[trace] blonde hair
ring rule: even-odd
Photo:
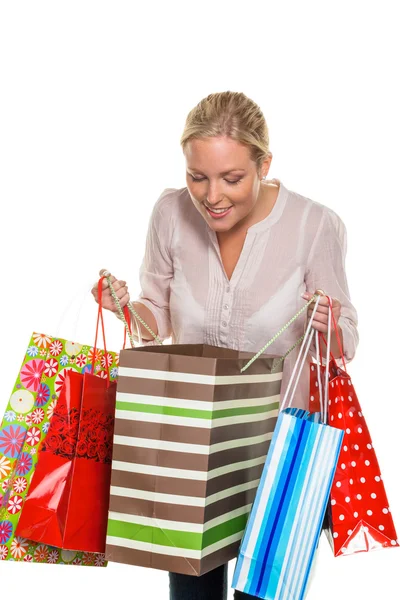
[[[187,143],[192,139],[222,136],[226,136],[249,147],[251,159],[255,162],[259,173],[263,161],[271,154],[269,150],[269,132],[265,118],[259,106],[244,94],[240,92],[225,91],[227,92],[212,93],[198,103],[189,113],[186,119],[185,128],[180,140],[181,146],[184,152]]]

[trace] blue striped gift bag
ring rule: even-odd
[[[232,587],[251,595],[268,600],[302,600],[305,596],[312,566],[319,538],[342,442],[344,431],[325,424],[327,397],[326,393],[320,413],[311,414],[305,411],[291,407],[301,372],[314,335],[318,345],[318,340],[314,330],[310,333],[312,318],[311,318],[278,418],[260,481],[241,545],[233,579]],[[297,378],[287,407],[284,406],[297,373]],[[327,342],[330,347],[330,323]],[[319,372],[319,385],[323,388]]]

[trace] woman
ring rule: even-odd
[[[358,342],[357,314],[350,300],[344,264],[346,251],[346,231],[343,223],[331,209],[289,190],[277,179],[267,180],[272,158],[266,121],[259,107],[242,93],[226,92],[208,95],[189,113],[181,140],[186,163],[186,188],[166,189],[155,204],[149,225],[144,259],[140,271],[141,293],[133,308],[162,340],[172,337],[172,343],[203,343],[256,353],[304,304],[316,290],[322,290],[333,298],[333,309],[346,359],[350,361],[354,356]],[[170,574],[171,599],[219,599],[226,597],[227,565],[200,577]],[[281,356],[302,336],[307,318],[298,318],[271,347],[271,352]],[[322,296],[312,325],[319,331],[327,333],[328,299]],[[304,370],[294,404],[304,408],[308,403],[308,372]],[[283,397],[298,351],[297,347],[285,361],[281,392]],[[130,300],[126,282],[111,278],[122,307]],[[104,281],[104,306],[115,312],[116,307]],[[148,331],[141,326],[143,344],[155,344]],[[339,359],[340,353],[336,336],[332,336],[332,353]],[[250,598],[246,594],[235,592],[235,598]],[[97,290],[95,286],[92,291],[97,300]]]

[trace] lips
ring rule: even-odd
[[[229,214],[231,212],[232,206],[228,207],[227,208],[227,209],[222,212],[215,212],[206,206],[205,207],[209,215],[214,219],[222,218]]]

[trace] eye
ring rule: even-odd
[[[192,181],[199,182],[205,180],[203,179],[207,179],[205,177],[201,178],[195,178],[194,176],[190,175],[190,176],[192,180]]]
[[[232,185],[238,184],[242,179],[242,178],[239,179],[234,181],[228,180],[224,180],[228,183]]]

